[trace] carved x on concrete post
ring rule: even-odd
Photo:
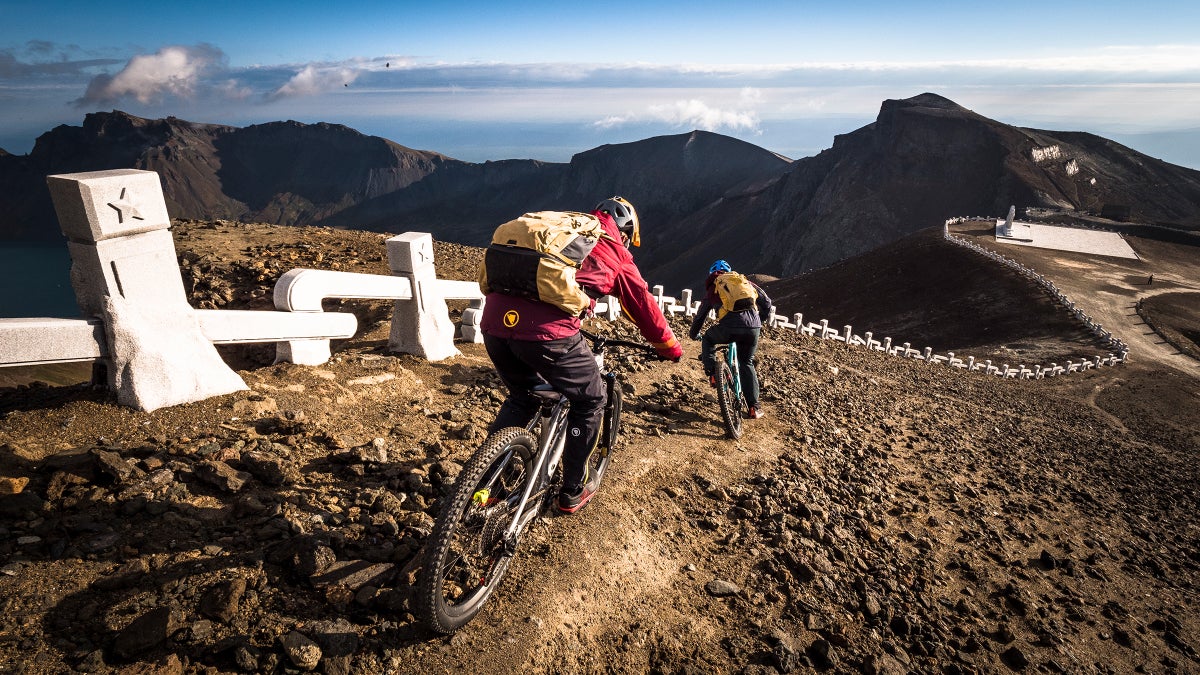
[[[169,228],[170,222],[157,173],[148,171],[114,170],[47,176],[47,184],[72,258],[71,281],[83,314],[102,318],[108,345],[108,384],[121,404],[147,410],[199,400],[247,388],[242,379],[225,364],[204,334],[186,297]]]

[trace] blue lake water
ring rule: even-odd
[[[69,279],[70,259],[65,242],[61,244],[37,244],[2,242],[0,246],[0,317],[59,317],[72,318],[80,315]]]

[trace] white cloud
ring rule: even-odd
[[[192,96],[202,76],[219,65],[224,59],[223,53],[218,49],[209,45],[173,46],[164,47],[154,54],[134,56],[116,75],[98,75],[90,82],[84,95],[77,103],[83,104],[110,103],[130,96],[143,104],[159,100],[166,96],[185,98]]]
[[[702,101],[695,99],[677,101],[669,105],[654,105],[649,108],[650,114],[657,119],[681,126],[689,126],[705,130],[714,131],[719,129],[742,130],[753,130],[758,124],[757,116],[752,111],[740,110],[725,110],[711,107]]]
[[[632,123],[651,121],[665,122],[674,126],[698,129],[709,131],[746,131],[757,132],[759,128],[759,119],[757,113],[747,107],[739,109],[727,109],[715,108],[698,99],[684,99],[668,104],[660,104],[650,105],[644,113],[609,116],[595,122],[594,126],[603,129],[608,129]],[[740,103],[756,103],[759,98],[753,93],[757,90],[744,89]]]
[[[268,98],[275,99],[314,95],[342,88],[354,82],[360,74],[359,70],[346,67],[323,67],[309,64],[286,83],[270,94]]]

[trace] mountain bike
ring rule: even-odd
[[[442,507],[428,541],[415,587],[418,618],[435,632],[452,634],[473,619],[496,589],[517,552],[524,531],[555,501],[561,484],[560,462],[566,439],[568,399],[547,385],[532,392],[541,400],[539,412],[526,427],[510,427],[493,432],[462,469]],[[614,347],[634,349],[655,355],[653,348],[645,344],[611,339],[581,331],[590,342],[606,386],[607,400],[597,449],[592,454],[587,475],[599,486],[619,436],[623,398],[619,375],[604,366],[604,350]]]
[[[743,411],[747,408],[741,385],[736,342],[723,345],[717,345],[715,349],[719,353],[715,373],[717,398],[720,406],[724,427],[728,437],[735,440],[741,437]]]

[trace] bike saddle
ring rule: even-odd
[[[532,394],[548,402],[555,402],[561,399],[563,395],[559,392],[553,389],[552,385],[546,384],[539,385],[536,385],[531,391]]]

